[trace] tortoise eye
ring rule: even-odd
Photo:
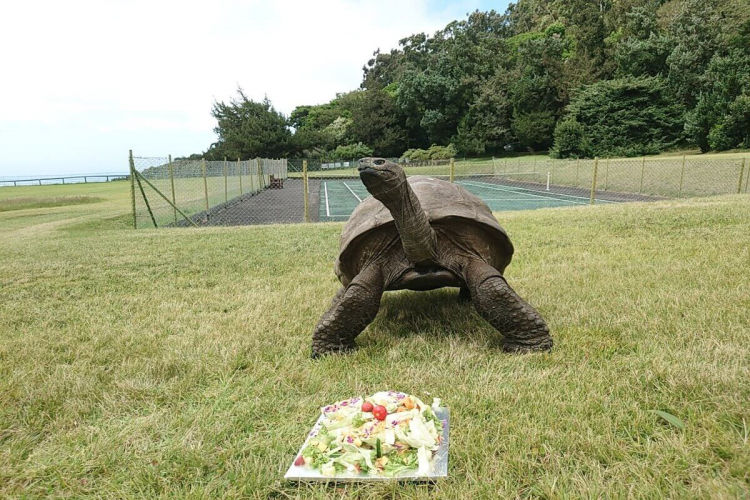
[[[385,164],[385,160],[381,159],[378,159],[373,162],[374,164],[379,166]]]

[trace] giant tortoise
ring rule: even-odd
[[[335,271],[342,285],[327,312],[323,314],[313,332],[312,357],[355,348],[355,339],[377,315],[383,291],[405,289],[421,291],[445,287],[460,287],[459,297],[471,300],[479,314],[503,335],[503,349],[508,352],[548,351],[552,348],[552,340],[547,325],[536,310],[517,295],[503,276],[515,250],[507,234],[494,217],[485,202],[459,185],[425,176],[407,177],[399,164],[380,158],[363,158],[358,165],[360,178],[372,196],[359,204],[344,227],[340,242],[340,253],[335,265]]]

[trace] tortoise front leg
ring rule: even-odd
[[[518,352],[548,351],[552,348],[553,342],[546,323],[535,309],[517,295],[504,278],[496,269],[484,262],[476,260],[469,263],[464,269],[464,277],[471,294],[472,301],[480,315],[505,336],[503,350],[507,352]]]
[[[356,276],[348,286],[341,288],[334,299],[330,308],[320,319],[313,332],[312,349],[312,358],[316,358],[324,354],[349,351],[355,349],[355,338],[373,321],[377,314],[384,289],[384,283],[382,271],[375,265],[369,267]]]

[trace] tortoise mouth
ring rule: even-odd
[[[385,181],[385,175],[380,171],[374,168],[368,166],[366,167],[359,167],[359,172],[360,178],[367,188],[378,186]]]

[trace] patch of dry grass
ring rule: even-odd
[[[95,203],[103,201],[102,198],[83,195],[78,196],[37,197],[19,197],[5,198],[0,201],[0,212],[46,208],[60,207],[72,205],[78,205]]]

